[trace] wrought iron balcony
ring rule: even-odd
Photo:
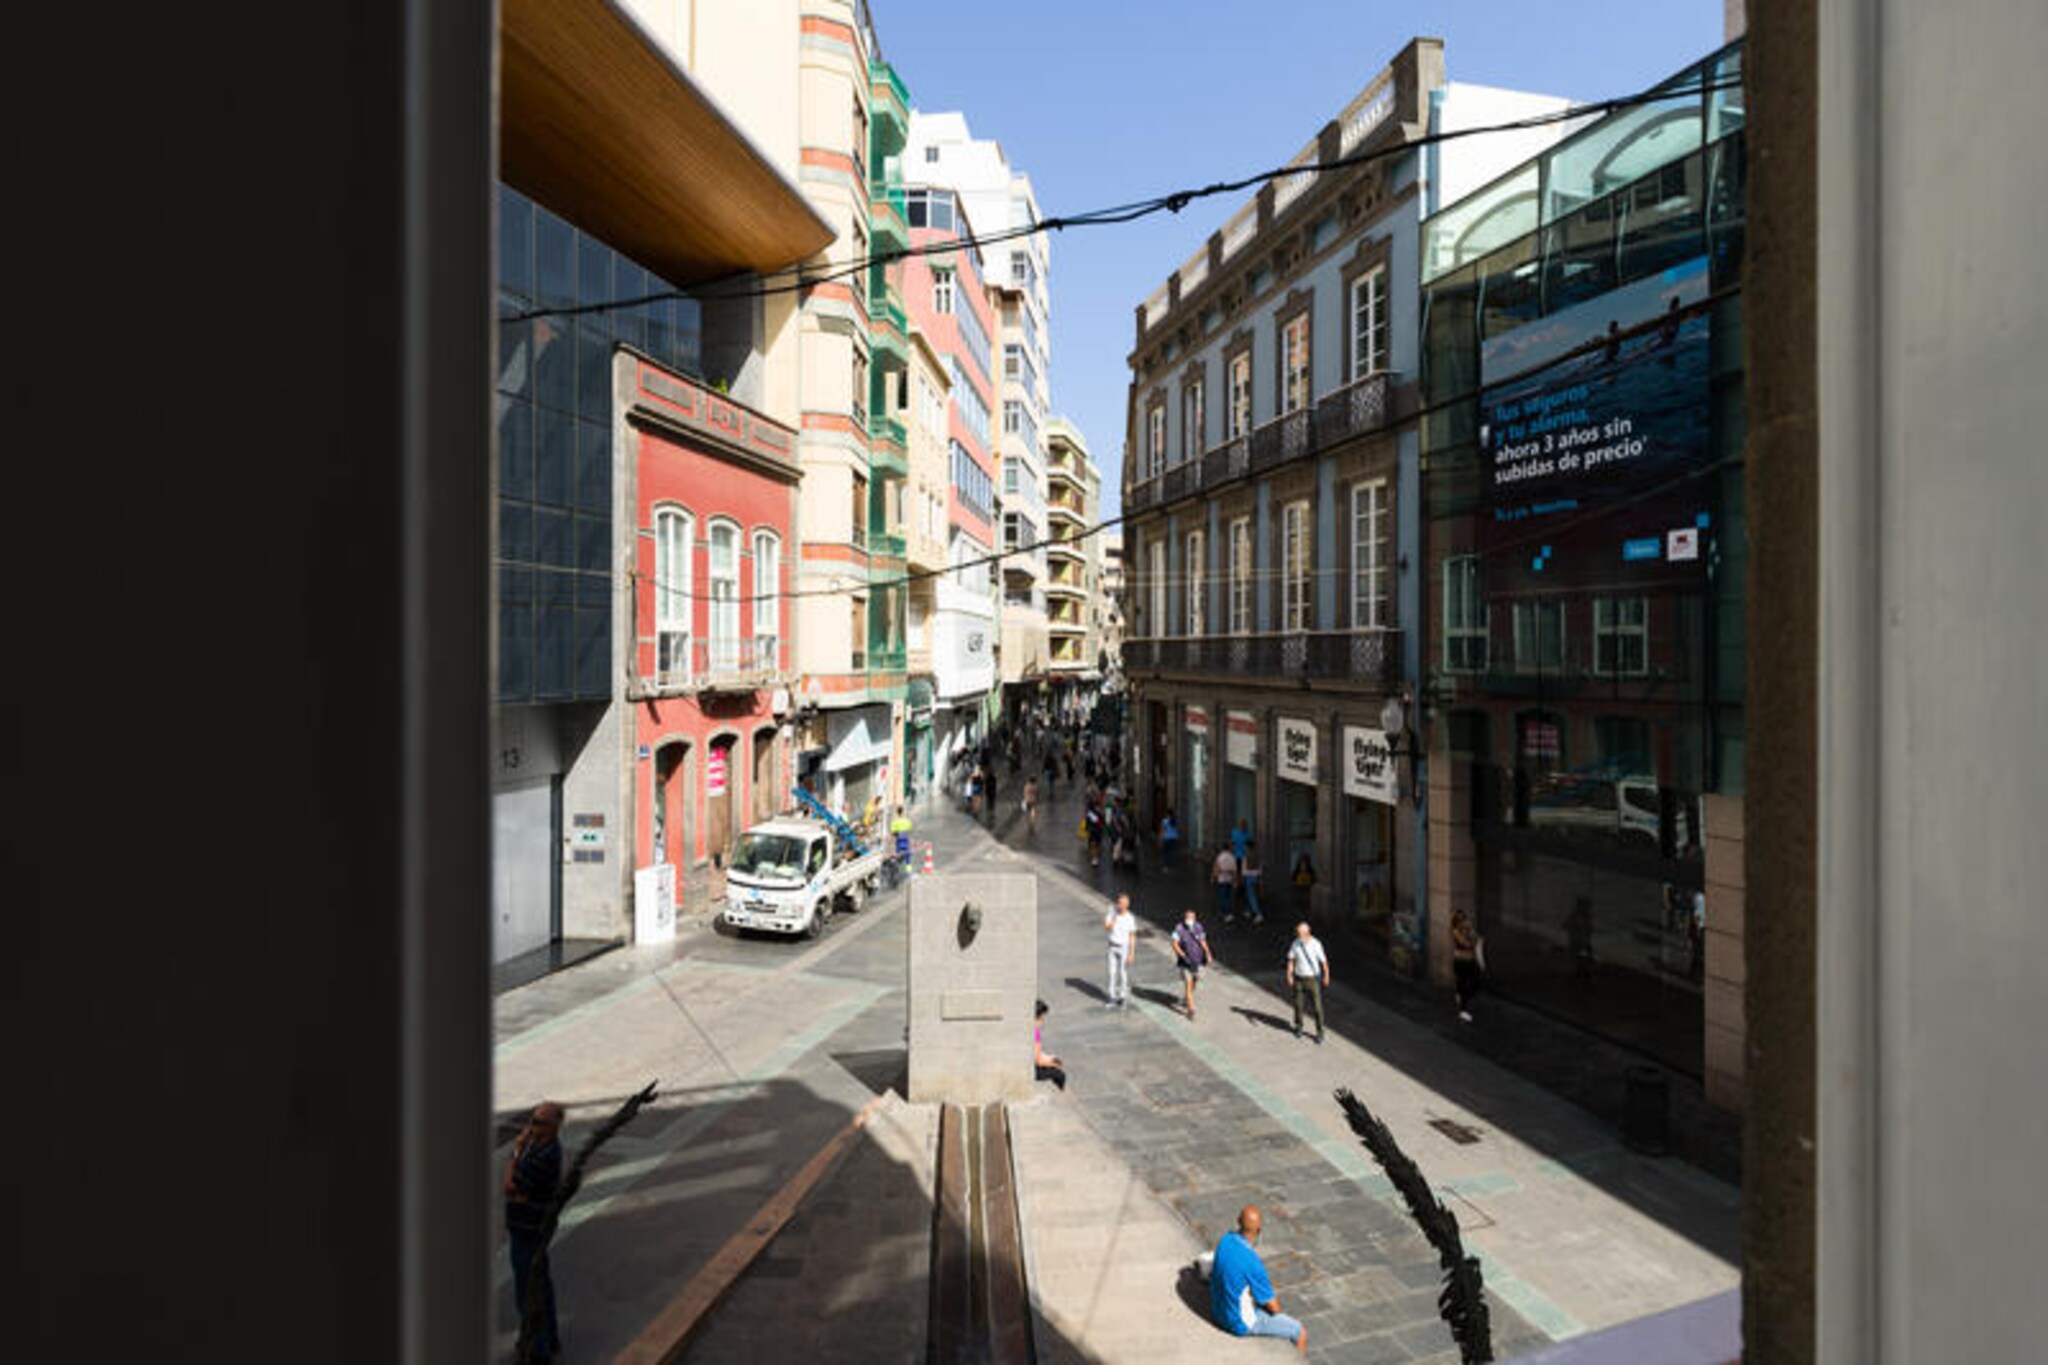
[[[1125,498],[1126,511],[1135,512],[1174,502],[1300,458],[1332,449],[1353,438],[1387,427],[1391,418],[1391,374],[1381,370],[1324,395],[1313,406],[1280,415],[1248,433],[1205,451],[1199,458],[1172,466],[1157,476],[1134,483]]]
[[[644,691],[660,693],[750,690],[784,679],[788,671],[783,657],[785,643],[779,636],[765,635],[698,638],[680,632],[662,631],[655,637],[654,672],[639,679]]]
[[[1201,474],[1201,487],[1206,490],[1228,481],[1243,477],[1250,469],[1250,438],[1241,436],[1206,452],[1202,459]]]
[[[1315,448],[1311,440],[1312,428],[1310,408],[1301,408],[1284,414],[1255,429],[1250,435],[1250,462],[1253,470],[1262,470],[1295,460],[1312,452]]]
[[[1229,674],[1260,679],[1359,685],[1386,690],[1397,689],[1402,680],[1401,632],[1394,627],[1322,632],[1273,632],[1257,634],[1126,638],[1122,658],[1126,670],[1205,675]]]

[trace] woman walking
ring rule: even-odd
[[[1483,940],[1466,911],[1461,908],[1453,911],[1451,926],[1453,960],[1459,1016],[1463,1022],[1473,1022],[1468,1006],[1482,986],[1484,973],[1484,957]]]

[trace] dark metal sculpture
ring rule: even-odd
[[[1484,1295],[1483,1279],[1477,1258],[1465,1255],[1455,1214],[1438,1199],[1417,1165],[1401,1151],[1389,1129],[1347,1088],[1339,1088],[1333,1093],[1349,1122],[1402,1197],[1414,1219],[1438,1255],[1445,1278],[1438,1300],[1439,1311],[1451,1331],[1466,1365],[1493,1362],[1489,1312]]]

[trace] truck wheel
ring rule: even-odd
[[[825,902],[813,906],[810,914],[801,932],[805,939],[816,939],[820,934],[826,909]]]
[[[851,913],[857,913],[864,909],[870,893],[868,882],[864,879],[851,884],[846,894],[846,908]]]

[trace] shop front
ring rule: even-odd
[[[829,806],[858,819],[873,798],[887,799],[887,772],[892,749],[890,706],[885,703],[860,706],[830,714],[827,721],[828,751],[821,766],[825,775],[824,798]]]
[[[1204,707],[1189,705],[1184,707],[1182,829],[1184,846],[1198,857],[1208,850],[1210,838],[1207,818],[1208,804],[1210,737],[1209,711]]]
[[[1147,702],[1145,732],[1150,752],[1135,766],[1134,781],[1146,783],[1147,803],[1143,811],[1146,828],[1155,831],[1171,804],[1170,763],[1173,750],[1169,706],[1161,702]]]
[[[1235,829],[1240,823],[1255,836],[1259,833],[1257,798],[1258,752],[1258,721],[1254,712],[1240,710],[1224,711],[1225,734],[1224,745],[1224,787],[1221,814],[1226,829]]]
[[[1275,721],[1276,800],[1287,882],[1295,898],[1304,908],[1309,904],[1311,891],[1326,874],[1317,844],[1318,796],[1318,732],[1313,721],[1281,715]]]
[[[1389,952],[1393,939],[1391,931],[1395,905],[1395,824],[1399,798],[1398,779],[1392,744],[1383,729],[1345,724],[1341,730],[1344,815],[1341,830],[1344,843],[1345,874],[1340,905],[1346,929],[1380,952]]]

